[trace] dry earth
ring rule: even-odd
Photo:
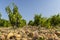
[[[30,26],[26,26],[22,28],[19,28],[15,29],[15,31],[11,28],[2,28],[1,26],[0,31],[0,40],[60,40],[60,30],[55,28],[51,29],[49,29],[42,27],[38,27],[32,26],[34,27]]]

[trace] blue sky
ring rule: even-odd
[[[2,18],[7,19],[8,19],[8,18],[7,14],[5,10],[6,6],[7,6],[12,2],[13,2],[18,6],[20,14],[22,15],[23,19],[24,19],[28,22],[30,20],[32,20],[35,14],[40,14],[40,13],[45,17],[49,17],[56,14],[60,13],[60,0],[0,0],[0,11],[2,14]]]

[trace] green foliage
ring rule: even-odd
[[[58,26],[56,25],[60,24],[60,15],[58,14],[59,15],[55,15],[51,17],[51,25],[54,26]]]
[[[28,25],[32,25],[33,27],[34,23],[31,19],[28,24]]]
[[[41,14],[39,15],[36,14],[34,17],[34,21],[30,20],[28,24],[29,25],[36,26],[40,26],[38,25],[42,26],[45,26],[46,24],[45,23],[47,19],[43,17],[42,16]]]
[[[39,15],[36,14],[34,18],[34,25],[37,26],[41,24],[41,21],[40,23],[41,19],[41,14]]]
[[[15,4],[13,7],[13,12],[8,5],[6,8],[6,11],[8,14],[9,19],[12,26],[14,27],[14,26],[18,27],[25,26],[26,25],[26,21],[22,19],[22,17],[18,11],[18,8]]]
[[[0,27],[3,27],[1,26],[6,27],[11,26],[10,22],[8,20],[2,19],[1,18],[1,17],[2,16],[0,12]]]
[[[45,27],[47,28],[51,28],[50,18],[48,18],[45,22]]]
[[[36,26],[40,25],[42,27],[52,28],[54,26],[60,26],[60,15],[59,14],[55,15],[53,15],[53,16],[48,18],[42,17],[41,13],[40,15],[35,15],[34,20],[33,22],[31,19],[31,22],[30,20],[28,24],[31,25]]]
[[[11,26],[10,22],[4,19],[0,19],[0,26],[7,27]]]
[[[45,25],[46,27],[46,23],[45,23],[47,19],[43,17],[42,17],[40,21],[40,23],[41,21],[40,26],[44,27]]]
[[[26,20],[22,19],[21,21],[20,19],[20,25],[18,26],[22,27],[26,25]]]

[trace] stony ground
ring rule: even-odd
[[[49,29],[42,27],[38,27],[32,26],[34,27],[30,26],[26,26],[22,28],[19,28],[15,29],[15,31],[11,28],[0,28],[0,40],[60,40],[60,29],[52,28],[54,29]]]

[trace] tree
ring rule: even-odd
[[[13,11],[10,8],[9,6],[6,7],[6,11],[8,13],[8,16],[11,24],[14,27],[15,25],[16,27],[20,27],[24,21],[25,22],[25,20],[22,20],[22,16],[20,14],[18,10],[18,7],[14,4],[14,6],[13,6]],[[25,23],[24,25],[26,25]],[[21,20],[22,20],[22,21]]]
[[[51,24],[52,26],[56,26],[56,25],[60,24],[60,15],[58,14],[51,17]]]
[[[37,26],[41,24],[41,14],[39,15],[36,14],[34,18],[34,25]]]

